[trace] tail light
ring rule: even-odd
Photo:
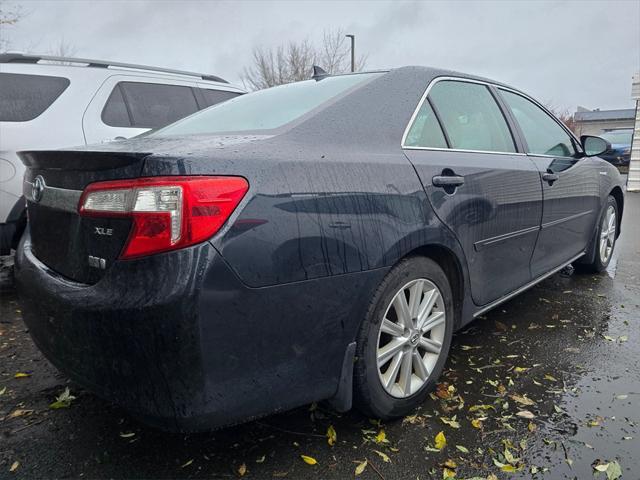
[[[133,222],[132,229],[120,258],[128,259],[181,248],[196,244],[206,240],[212,236],[222,227],[246,193],[249,186],[247,180],[241,177],[223,176],[202,177],[198,176],[183,177],[153,177],[125,180],[98,182],[89,185],[84,191],[79,203],[79,214],[83,216],[102,217],[130,217]]]

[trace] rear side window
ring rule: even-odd
[[[194,93],[190,87],[185,86],[157,84],[137,82],[120,82],[113,91],[103,110],[102,118],[106,125],[117,127],[156,128],[164,126],[197,111],[198,107]],[[127,118],[123,115],[127,109]]]
[[[512,111],[521,129],[527,144],[527,153],[534,154],[567,157],[573,157],[576,153],[570,136],[558,123],[543,110],[534,103],[520,95],[501,89],[500,93]]]
[[[438,120],[428,100],[424,101],[409,130],[403,146],[410,147],[447,148],[446,140],[441,128]]]
[[[239,93],[219,90],[207,89],[200,89],[201,94],[202,93],[205,104],[206,107],[211,106],[235,97],[239,95]]]
[[[452,148],[456,149],[501,152],[516,152],[515,145],[505,118],[487,86],[480,84],[457,81],[440,81],[432,87],[428,97],[439,116]]]
[[[0,121],[13,122],[23,122],[35,119],[51,106],[70,84],[69,78],[60,77],[6,73],[0,73]]]

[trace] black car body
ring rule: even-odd
[[[21,153],[28,168],[24,181],[31,226],[16,256],[16,276],[25,321],[36,344],[55,365],[73,379],[150,423],[170,429],[199,430],[235,423],[327,398],[339,409],[351,408],[354,360],[361,326],[377,289],[397,264],[418,255],[430,258],[446,273],[452,297],[451,329],[461,328],[475,317],[574,261],[592,263],[597,255],[601,214],[611,196],[615,199],[618,228],[623,206],[622,182],[617,170],[597,157],[586,157],[578,140],[537,104],[569,144],[543,154],[529,154],[522,126],[515,120],[521,112],[507,105],[505,92],[532,103],[528,96],[498,83],[457,73],[421,67],[406,67],[384,72],[320,78],[280,88],[284,99],[291,94],[294,112],[281,123],[255,120],[269,108],[251,110],[253,117],[235,116],[236,102],[261,101],[262,91],[227,101],[222,119],[214,107],[145,137],[73,150]],[[88,186],[105,181],[133,181],[149,177],[213,176],[246,179],[248,188],[222,226],[212,237],[183,248],[123,259],[125,246],[132,236],[132,219],[126,216],[92,216],[78,213]],[[446,88],[472,85],[503,119],[509,136],[498,140],[483,130],[494,119],[442,109],[438,117],[421,113],[442,100],[431,95],[443,81]],[[507,151],[483,151],[465,140],[471,132],[483,142],[502,143]],[[447,120],[449,114],[456,126],[436,135],[422,123]],[[324,85],[326,92],[302,108],[307,92]],[[228,119],[229,125],[249,123],[250,129],[220,133]]]

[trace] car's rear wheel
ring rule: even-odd
[[[586,269],[593,272],[600,272],[605,270],[609,264],[613,255],[618,229],[618,206],[614,196],[609,196],[606,203],[600,218],[596,240],[594,261],[592,263],[585,265]]]
[[[446,274],[433,260],[422,257],[411,257],[402,261],[389,272],[375,293],[366,317],[362,324],[357,343],[357,358],[354,374],[354,393],[356,405],[367,414],[384,419],[407,415],[423,402],[441,374],[449,349],[453,332],[454,315],[451,289]]]

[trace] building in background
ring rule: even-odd
[[[574,122],[574,131],[578,136],[583,135],[593,135],[597,136],[606,132],[623,129],[632,129],[634,126],[634,122],[636,111],[634,108],[628,109],[604,110],[589,110],[583,107],[578,106],[573,118]]]
[[[627,181],[627,190],[629,191],[640,192],[640,71],[634,75],[632,83],[632,89],[631,96],[634,100],[636,104],[635,113],[635,121],[633,138],[632,142],[630,163],[628,180]]]

